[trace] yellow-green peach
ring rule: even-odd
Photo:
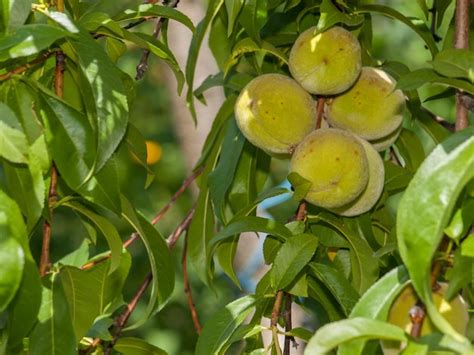
[[[401,90],[395,90],[396,85],[396,81],[390,76],[382,70],[370,67],[364,67],[359,78],[355,84],[351,89],[339,96],[327,102],[325,109],[326,116],[331,126],[347,130],[365,139],[372,140],[378,139],[386,136],[395,131],[401,125],[403,111],[405,107],[405,98]]]
[[[314,101],[311,96],[292,78],[279,74],[265,74],[255,78],[247,84],[240,94],[235,105],[235,115],[237,124],[244,136],[253,144],[271,154],[291,154],[297,144],[316,127],[316,111]]]
[[[353,201],[347,205],[332,211],[340,215],[350,217],[359,215],[368,211],[376,204],[383,190],[384,184],[384,166],[383,161],[378,153],[369,142],[359,138],[359,140],[363,146],[368,159],[368,169],[369,173],[368,184],[362,193]]]
[[[368,184],[368,160],[363,146],[353,134],[339,129],[328,128],[326,129],[319,129],[306,136],[296,149],[291,160],[290,172],[295,172],[305,179],[311,182],[311,186],[305,198],[309,203],[326,208],[336,208],[346,205],[358,197]]]
[[[458,295],[449,302],[444,298],[448,287],[448,283],[440,283],[437,290],[432,293],[433,300],[438,310],[445,319],[452,325],[455,330],[461,334],[465,334],[469,319],[468,308],[462,296]],[[412,324],[409,313],[412,308],[417,302],[417,298],[411,285],[407,285],[402,291],[391,307],[388,318],[388,322],[404,329],[409,335],[412,328]],[[384,354],[399,354],[401,349],[404,345],[396,342],[384,341],[383,346]],[[431,322],[429,318],[425,317],[422,327],[420,337],[436,331],[435,325]]]
[[[361,68],[361,50],[360,45],[356,37],[350,32],[341,27],[336,26],[324,32],[316,34],[316,27],[312,27],[301,33],[295,42],[290,52],[289,61],[289,69],[292,75],[308,92],[319,95],[333,95],[343,92],[353,85],[359,75]]]
[[[402,126],[398,127],[395,131],[384,137],[374,140],[369,141],[376,151],[381,152],[385,150],[395,143],[399,136],[402,129]]]

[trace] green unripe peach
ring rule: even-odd
[[[364,67],[359,78],[353,87],[348,91],[328,102],[325,109],[326,116],[331,126],[347,130],[363,138],[370,140],[378,139],[388,135],[396,130],[401,125],[403,111],[405,107],[405,98],[401,90],[395,90],[396,85],[396,81],[386,73],[379,69],[368,67]]]
[[[329,128],[317,130],[308,135],[296,148],[291,161],[290,172],[295,172],[307,180],[311,182],[311,187],[305,198],[309,203],[326,208],[335,208],[343,206],[354,200],[366,188],[368,181],[368,160],[363,146],[355,136],[348,132],[337,129]]]
[[[383,190],[384,184],[384,166],[383,161],[378,153],[369,142],[359,138],[359,140],[363,146],[368,160],[368,170],[369,174],[368,183],[364,190],[355,200],[340,208],[332,211],[340,215],[350,217],[359,215],[368,211],[376,204]]]
[[[455,330],[461,334],[465,334],[469,319],[468,308],[463,298],[459,295],[449,302],[444,297],[448,287],[448,283],[439,283],[439,289],[432,294],[433,300],[438,310],[447,321],[452,325]],[[412,308],[417,302],[417,298],[411,285],[404,288],[391,307],[388,318],[388,322],[404,329],[409,335],[412,329],[412,324],[409,313]],[[396,342],[384,341],[383,344],[384,354],[398,354],[400,351],[400,344]],[[426,335],[436,331],[436,327],[426,315],[423,323],[420,336]]]
[[[356,37],[350,32],[342,28],[336,26],[324,32],[315,35],[316,27],[312,27],[300,34],[292,47],[289,58],[289,69],[292,75],[308,92],[319,95],[333,95],[343,92],[353,85],[359,75],[361,68],[361,50],[360,45]]]
[[[402,128],[402,126],[398,128],[393,132],[388,135],[378,139],[369,141],[376,151],[381,152],[385,150],[395,143],[395,142],[398,138],[401,132]]]
[[[291,154],[297,144],[316,127],[316,111],[314,101],[311,96],[294,80],[286,76],[278,74],[264,74],[250,81],[239,95],[235,105],[235,115],[237,124],[244,136],[253,144],[271,154]]]

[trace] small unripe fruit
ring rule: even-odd
[[[295,172],[312,183],[311,187],[305,199],[312,204],[326,208],[334,208],[343,206],[354,200],[367,186],[368,178],[368,161],[363,146],[355,136],[348,132],[337,129],[328,128],[317,130],[310,134],[299,144],[292,157],[290,171]]]
[[[359,75],[361,68],[361,50],[360,45],[356,37],[350,32],[340,27],[334,27],[322,33],[315,35],[316,27],[312,27],[305,31],[298,37],[291,50],[289,58],[289,69],[292,75],[308,92],[319,95],[333,95],[343,92],[353,85]]]
[[[235,107],[236,122],[244,136],[253,144],[271,154],[291,154],[297,144],[316,127],[316,111],[314,101],[311,96],[294,80],[286,76],[278,74],[265,74],[254,79],[243,89],[236,102]]]
[[[463,298],[459,295],[449,302],[444,299],[448,287],[448,283],[439,283],[439,289],[432,294],[433,300],[438,310],[447,321],[452,325],[455,330],[461,334],[465,334],[467,325],[469,320],[468,308]],[[404,329],[406,333],[410,334],[412,327],[412,323],[409,316],[410,311],[417,301],[413,288],[411,285],[404,288],[391,307],[387,321]],[[384,354],[399,354],[401,349],[398,342],[384,341],[383,343]],[[436,327],[430,320],[427,314],[423,322],[420,337],[436,331]]]
[[[383,190],[384,182],[384,166],[383,161],[378,153],[369,142],[359,138],[359,140],[362,144],[365,150],[366,155],[368,159],[368,169],[369,173],[368,184],[362,193],[353,201],[347,205],[332,211],[340,215],[350,217],[359,215],[368,211],[376,204]]]
[[[348,91],[328,102],[326,108],[326,116],[331,126],[347,130],[363,138],[370,140],[378,139],[388,135],[396,130],[401,125],[403,111],[405,107],[405,98],[401,90],[395,90],[396,85],[396,81],[386,73],[381,70],[369,67],[364,67],[359,78],[353,87]]]
[[[402,128],[402,126],[398,128],[393,132],[388,135],[378,139],[369,141],[375,149],[379,152],[381,152],[385,150],[395,143],[395,142],[398,138],[401,132]]]

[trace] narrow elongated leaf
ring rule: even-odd
[[[163,308],[174,290],[175,273],[174,268],[174,262],[165,240],[159,232],[141,215],[137,214],[130,202],[123,196],[122,201],[123,210],[122,215],[132,227],[136,230],[143,242],[146,248],[153,276],[150,299],[145,314],[142,318],[134,327],[144,323],[153,312],[154,310]]]
[[[114,350],[127,355],[167,355],[167,352],[153,345],[148,343],[142,339],[130,337],[121,337],[114,346]]]
[[[318,31],[322,32],[327,29],[336,24],[345,24],[349,26],[357,26],[361,24],[364,20],[363,16],[356,14],[350,14],[341,12],[330,0],[323,0],[320,7],[321,16],[317,26]]]
[[[240,23],[250,37],[254,40],[260,43],[260,30],[264,25],[267,19],[267,10],[268,2],[264,0],[249,0],[244,2],[242,10],[242,14],[239,18]]]
[[[408,18],[396,10],[388,6],[376,4],[372,4],[366,5],[359,6],[355,12],[358,13],[377,13],[385,16],[391,18],[395,19],[402,23],[406,25],[418,34],[423,40],[427,46],[431,53],[433,57],[437,54],[438,50],[436,43],[433,38],[431,33],[425,24],[420,25],[416,25]]]
[[[378,276],[379,271],[378,260],[373,256],[373,252],[366,240],[346,227],[342,222],[333,216],[327,213],[321,213],[316,216],[315,220],[321,220],[328,224],[338,231],[350,244],[351,271],[352,269],[352,284],[358,293],[362,294],[374,283]]]
[[[276,291],[284,288],[290,284],[311,259],[316,249],[318,242],[318,238],[311,234],[299,234],[291,237],[282,245],[277,254],[273,263],[271,277],[271,285],[275,292]]]
[[[308,265],[311,271],[329,290],[337,300],[344,312],[346,316],[350,313],[360,296],[346,278],[338,270],[324,264],[312,262]]]
[[[458,79],[444,77],[435,72],[434,70],[426,68],[422,68],[424,69],[419,69],[401,76],[397,82],[397,88],[404,90],[413,90],[418,88],[427,83],[432,83],[455,88],[463,90],[471,94],[474,94],[474,85],[466,81]]]
[[[66,266],[62,268],[59,276],[69,305],[69,309],[77,343],[78,343],[91,327],[96,317],[104,313],[110,304],[121,297],[123,285],[130,269],[131,259],[128,253],[121,258],[121,263],[118,269],[111,273],[109,271],[111,265],[110,261],[103,262],[88,270],[83,270],[70,266]]]
[[[226,224],[224,212],[226,198],[226,194],[233,180],[235,170],[237,167],[245,141],[244,137],[240,132],[234,120],[229,120],[227,129],[222,146],[221,152],[217,166],[209,175],[209,188],[216,216],[217,216],[222,223]]]
[[[13,298],[20,284],[22,277],[24,265],[24,255],[23,250],[19,242],[11,236],[7,228],[7,223],[13,223],[5,218],[7,216],[0,214],[0,260],[2,260],[2,268],[0,268],[0,312],[3,312]]]
[[[0,189],[0,241],[2,254],[8,251],[10,255],[3,255],[1,260],[4,260],[1,281],[2,286],[1,288],[2,310],[8,302],[8,328],[10,334],[8,340],[8,348],[14,349],[20,344],[35,322],[40,305],[41,287],[38,270],[29,248],[27,231],[20,211],[16,203]],[[20,263],[17,262],[15,256],[21,255]],[[17,279],[13,277],[15,273],[15,268],[18,274]],[[13,246],[7,244],[13,240]],[[3,288],[8,285],[8,290]],[[14,244],[17,243],[20,249]],[[21,266],[19,270],[17,266]],[[14,297],[12,301],[10,297]],[[9,285],[6,284],[10,281]]]
[[[464,78],[469,80],[474,84],[474,54],[473,50],[449,48],[444,50],[437,54],[435,58],[431,64],[436,71],[442,75],[453,78]]]
[[[464,201],[459,209],[455,212],[449,225],[445,228],[444,232],[451,238],[457,241],[466,234],[469,228],[473,225],[474,219],[474,214],[471,212],[474,211],[474,198],[469,198]]]
[[[121,79],[122,73],[107,55],[101,45],[96,42],[87,32],[81,32],[75,40],[70,40],[69,42],[78,56],[78,63],[84,79],[81,85],[85,88],[82,93],[86,104],[86,108],[89,116],[95,124],[97,131],[97,146],[96,171],[101,169],[114,151],[124,136],[127,126],[129,112],[125,88]]]
[[[194,87],[195,70],[197,62],[198,54],[206,32],[213,19],[217,14],[224,2],[224,0],[210,0],[207,6],[207,11],[205,17],[197,26],[195,35],[193,37],[190,46],[189,53],[186,65],[186,78],[188,89],[186,97],[187,105],[195,123],[196,121],[196,112],[194,104],[194,97],[193,93]]]
[[[387,319],[391,305],[397,296],[409,281],[407,270],[403,265],[386,274],[364,293],[352,310],[350,314],[349,318],[362,317],[383,321]],[[363,349],[368,339],[357,339],[342,344],[339,348],[338,355],[344,355],[363,354]]]
[[[85,116],[54,96],[44,88],[40,93],[40,110],[46,129],[46,138],[54,160],[61,176],[72,189],[77,189],[91,176],[96,152],[92,128]]]
[[[220,310],[205,323],[202,333],[197,342],[195,353],[197,355],[210,355],[219,354],[221,349],[226,342],[232,335],[253,309],[257,303],[257,299],[253,296],[246,296],[230,303],[224,308]]]
[[[62,284],[56,274],[52,274],[51,276],[44,280],[42,295],[41,307],[38,316],[38,322],[32,332],[30,337],[29,346],[29,351],[31,355],[71,355],[76,354],[76,342],[68,305]]]
[[[306,355],[319,354],[329,354],[331,350],[344,343],[351,340],[363,338],[370,339],[384,339],[402,341],[408,341],[403,329],[396,326],[383,322],[366,318],[357,317],[331,323],[320,328],[310,340],[304,352]]]
[[[250,38],[245,38],[237,43],[233,49],[231,55],[226,62],[224,66],[224,73],[226,76],[232,67],[236,65],[241,57],[248,53],[256,52],[264,54],[270,54],[274,56],[280,60],[284,63],[288,64],[288,59],[286,55],[281,51],[268,42],[262,40],[260,44],[258,44]]]
[[[23,24],[26,20],[31,11],[31,6],[32,0],[3,0],[0,5],[0,32],[9,31],[14,30]]]
[[[175,9],[168,6],[163,6],[156,4],[142,4],[138,6],[138,9],[128,9],[114,17],[114,21],[120,21],[136,19],[153,16],[166,18],[178,21],[194,32],[195,28],[192,22],[186,15],[179,11]]]
[[[121,208],[119,180],[116,160],[112,156],[100,171],[96,174],[85,184],[77,191],[88,200],[96,204],[112,211],[119,215],[121,212]]]
[[[432,258],[443,235],[443,231],[452,212],[453,207],[460,192],[464,186],[474,175],[474,129],[469,128],[455,134],[438,146],[434,150],[420,167],[405,192],[400,202],[397,217],[397,235],[400,254],[407,267],[415,289],[427,308],[430,317],[441,331],[451,336],[458,341],[468,343],[463,336],[459,335],[452,327],[439,313],[433,303],[430,282],[430,272]]]
[[[27,158],[26,154],[28,149],[27,141],[24,133],[17,129],[11,127],[4,123],[5,122],[0,121],[0,156],[11,162],[16,163],[27,163]]]
[[[241,9],[244,2],[244,0],[225,0],[225,4],[228,16],[228,22],[227,35],[229,38],[233,31],[236,21],[238,18]]]
[[[20,27],[12,34],[0,39],[0,62],[36,54],[47,48],[52,44],[58,40],[72,35],[72,34],[60,28],[44,24],[29,24]]]
[[[120,265],[120,261],[122,253],[122,241],[114,225],[107,220],[106,218],[99,215],[77,202],[70,201],[63,204],[73,209],[83,215],[87,217],[91,222],[95,224],[97,228],[101,231],[108,243],[111,253],[111,260],[109,274],[115,271]]]

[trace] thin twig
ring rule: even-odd
[[[319,97],[317,101],[317,116],[316,129],[320,129],[321,127],[324,110],[325,98],[323,97]]]
[[[286,293],[285,306],[285,310],[284,314],[285,324],[285,333],[291,332],[292,328],[292,298],[291,294]],[[293,344],[293,347],[297,349],[298,345],[296,342],[294,337],[289,335],[285,335],[283,355],[289,355],[290,353],[290,344]]]
[[[54,51],[50,51],[42,54],[37,58],[32,61],[12,70],[6,73],[0,75],[0,81],[2,81],[6,80],[10,78],[14,75],[23,73],[23,72],[37,64],[38,64],[44,61],[50,57],[55,53]]]
[[[149,272],[137,291],[131,300],[127,305],[125,310],[116,320],[116,329],[115,334],[112,340],[107,347],[104,353],[106,355],[110,354],[115,344],[120,336],[122,331],[131,315],[135,309],[139,301],[145,292],[147,288],[151,282],[153,277],[151,272]]]
[[[167,243],[169,248],[172,249],[175,245],[179,238],[182,233],[187,230],[192,220],[195,210],[195,206],[193,206],[189,211],[185,218],[183,220],[178,226],[175,230],[167,239]]]
[[[150,53],[150,49],[145,49],[142,54],[141,60],[140,61],[136,68],[136,80],[140,80],[146,72],[148,68],[148,60]],[[153,34],[153,37],[157,39],[160,35],[161,29],[167,18],[163,17],[159,17],[157,21]],[[173,0],[166,4],[166,6],[173,8],[177,6],[180,0]]]
[[[281,354],[281,350],[278,339],[277,327],[278,321],[280,315],[280,311],[282,303],[283,297],[283,291],[281,290],[277,292],[271,315],[271,321],[270,325],[272,329],[273,340],[275,348],[278,354]]]
[[[437,9],[437,2],[436,0],[433,2],[433,6],[428,10],[430,12],[432,16],[431,18],[430,31],[435,42],[437,42],[441,41],[442,38],[438,35],[436,34],[437,22],[437,18],[438,14]]]
[[[161,220],[170,208],[177,200],[186,190],[191,184],[203,171],[203,167],[201,167],[183,181],[183,183],[169,201],[157,214],[152,220],[151,223],[154,225]],[[178,239],[183,230],[182,225],[185,224],[189,224],[192,218],[192,214],[194,213],[194,206],[188,213],[183,221],[168,239],[168,245],[172,248]],[[103,262],[111,258],[111,251],[105,255],[101,257],[89,262],[81,267],[82,270],[87,270],[102,262]],[[139,235],[136,233],[132,233],[129,238],[123,243],[123,247],[126,249],[131,245],[138,239]]]
[[[455,25],[455,32],[454,47],[460,49],[469,49],[469,35],[470,21],[469,17],[470,5],[470,0],[456,0]],[[462,91],[458,91],[456,95],[456,118],[455,127],[457,131],[467,128],[469,123],[468,120],[468,116],[469,112],[467,108],[463,103],[462,97],[463,93]]]
[[[193,301],[192,291],[189,282],[188,274],[187,269],[187,235],[184,240],[184,244],[182,257],[183,279],[184,287],[184,291],[187,297],[188,304],[191,314],[195,330],[198,335],[200,335],[202,330],[201,323],[200,325],[198,314],[196,310],[195,305]]]
[[[51,264],[50,259],[50,247],[52,232],[53,210],[53,206],[57,199],[57,185],[58,175],[56,167],[53,161],[51,169],[51,178],[47,201],[48,201],[49,219],[46,219],[43,226],[43,234],[39,272],[41,277],[45,276],[49,270]],[[64,82],[65,56],[62,51],[56,51],[56,61],[54,83],[55,93],[61,99],[64,95],[63,86]],[[63,12],[64,10],[64,4],[62,0],[57,0],[57,10]]]

